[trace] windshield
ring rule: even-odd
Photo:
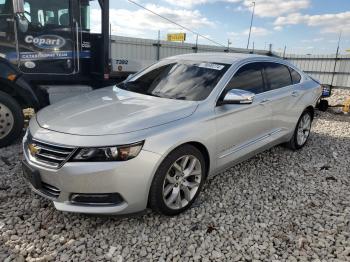
[[[229,67],[227,64],[183,61],[171,62],[167,61],[158,63],[143,71],[129,80],[118,85],[117,87],[130,91],[142,94],[160,97],[164,98],[185,100],[194,101],[201,101],[208,97],[217,84]]]

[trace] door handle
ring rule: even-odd
[[[298,97],[299,96],[299,92],[297,91],[293,91],[291,95],[294,97]]]

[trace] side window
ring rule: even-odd
[[[45,25],[44,16],[44,11],[42,10],[38,10],[38,21],[43,27]]]
[[[269,85],[269,90],[272,90],[280,88],[287,86],[292,85],[292,82],[291,75],[287,66],[281,64],[273,63],[265,63],[265,73],[267,81],[268,87]]]
[[[301,79],[301,76],[298,72],[291,68],[289,68],[292,78],[292,82],[293,84],[297,84],[300,83]]]
[[[264,86],[264,84],[262,72],[262,67],[260,63],[251,63],[240,68],[233,77],[225,89],[226,92],[233,89],[240,89],[252,92],[256,94],[257,94],[261,93],[265,91]]]
[[[68,9],[60,9],[62,10],[58,10],[59,24],[59,25],[64,26],[69,26],[70,23],[69,18],[69,13]]]

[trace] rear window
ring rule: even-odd
[[[287,86],[291,85],[292,83],[291,75],[288,68],[284,65],[275,63],[265,63],[265,71],[268,84],[270,90],[278,89]]]
[[[298,72],[291,68],[289,68],[290,70],[291,75],[292,79],[292,83],[295,84],[296,84],[300,83],[301,79],[301,76]]]

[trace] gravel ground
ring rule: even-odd
[[[318,113],[308,145],[298,152],[293,152],[281,147],[276,147],[209,180],[194,207],[180,216],[171,218],[149,213],[141,216],[125,217],[100,217],[63,213],[56,211],[50,202],[31,193],[21,176],[20,160],[22,156],[20,144],[1,149],[0,156],[0,261],[48,261],[52,260],[63,261],[190,261],[195,260],[216,261],[350,261],[350,116],[339,115],[333,112]],[[335,104],[344,100],[345,96],[350,96],[350,90],[336,90],[330,104]]]

